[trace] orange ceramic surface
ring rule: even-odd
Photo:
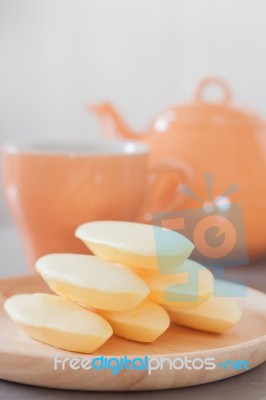
[[[94,220],[120,220],[133,221],[137,219],[143,219],[143,215],[152,207],[152,192],[156,190],[162,177],[173,171],[179,174],[185,174],[179,165],[170,165],[167,161],[162,161],[152,168],[147,168],[148,146],[137,142],[121,141],[117,143],[86,145],[26,144],[5,145],[3,153],[5,194],[12,214],[20,230],[30,263],[33,267],[35,260],[44,254],[58,252],[67,252],[88,253],[87,249],[74,235],[75,228],[82,223]],[[175,198],[176,203],[181,202],[181,197],[176,193]],[[165,206],[176,206],[171,198],[171,203]]]
[[[265,183],[266,169],[266,127],[264,121],[256,115],[244,110],[232,107],[231,92],[225,83],[218,79],[207,79],[200,84],[195,94],[193,102],[173,108],[169,108],[156,117],[145,134],[141,135],[136,134],[129,129],[115,109],[107,103],[90,107],[91,110],[95,112],[101,123],[105,137],[110,138],[119,137],[142,140],[149,144],[151,148],[151,163],[159,160],[164,157],[182,160],[192,167],[194,174],[194,179],[190,189],[198,196],[199,202],[189,196],[180,208],[187,209],[203,207],[207,200],[214,202],[217,197],[224,194],[234,181],[238,185],[238,190],[228,196],[231,202],[241,204],[243,211],[243,216],[249,257],[253,258],[266,253],[266,237],[265,233],[266,219],[266,187]],[[204,100],[204,90],[209,85],[217,85],[222,91],[223,99],[219,102],[208,102]],[[213,185],[210,199],[207,194],[204,175],[207,173],[213,173]],[[224,210],[220,215],[225,215]]]

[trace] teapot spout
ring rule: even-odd
[[[113,139],[122,138],[130,140],[136,140],[140,139],[142,135],[137,134],[130,129],[126,124],[116,109],[110,104],[106,102],[106,103],[97,104],[87,106],[88,110],[93,112],[99,120],[102,130],[103,134],[106,139]]]

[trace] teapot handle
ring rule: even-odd
[[[231,102],[232,98],[232,94],[230,89],[228,85],[221,79],[219,78],[212,77],[204,79],[200,82],[196,90],[194,97],[194,101],[199,102],[204,102],[204,92],[208,86],[216,85],[220,88],[223,94],[223,98],[222,99],[219,103],[226,105],[227,105]]]

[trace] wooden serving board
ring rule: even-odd
[[[122,370],[116,375],[112,375],[112,370],[81,370],[76,371],[69,368],[65,370],[54,370],[54,356],[67,357],[88,357],[83,355],[68,352],[54,348],[29,338],[20,327],[10,320],[2,308],[5,298],[18,293],[50,292],[45,283],[38,276],[29,276],[0,281],[0,378],[6,380],[32,385],[55,388],[82,390],[130,391],[175,388],[206,383],[230,377],[246,371],[229,368],[225,369],[217,366],[214,370],[190,370],[186,369],[178,370],[166,368],[155,370],[150,376],[146,371],[130,370]],[[210,334],[188,329],[174,325],[153,344],[141,344],[114,336],[96,352],[91,357],[97,357],[101,355],[119,357],[127,355],[128,357],[163,356],[173,359],[187,356],[190,359],[210,357],[214,357],[216,365],[230,359],[234,361],[239,360],[247,360],[251,369],[266,361],[266,295],[249,287],[247,296],[238,300],[243,310],[243,317],[237,325],[223,335]]]

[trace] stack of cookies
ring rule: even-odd
[[[81,225],[76,231],[76,236],[81,239],[94,255],[68,254],[51,254],[41,257],[36,264],[36,269],[55,294],[22,294],[11,297],[5,303],[5,310],[15,322],[19,323],[31,337],[56,347],[71,351],[86,353],[94,352],[114,334],[126,339],[146,343],[153,342],[169,328],[170,321],[188,327],[214,333],[222,333],[238,322],[241,316],[241,311],[237,303],[230,297],[217,297],[213,295],[214,281],[212,273],[202,265],[188,258],[194,247],[189,240],[177,232],[154,226],[129,222],[97,221]]]

